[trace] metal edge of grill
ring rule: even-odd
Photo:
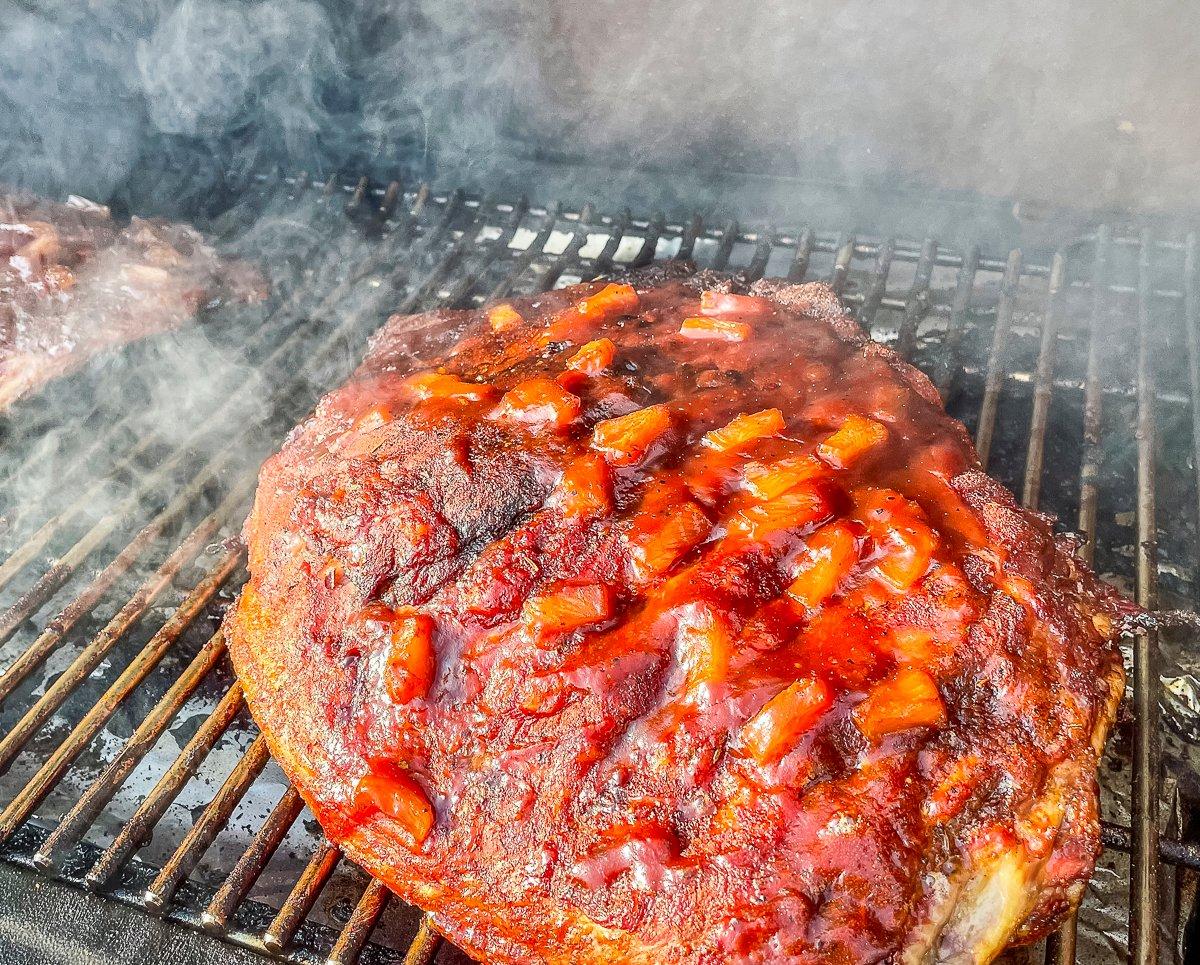
[[[1196,234],[1173,240],[1100,229],[1050,253],[954,251],[929,238],[919,242],[725,223],[711,228],[697,216],[686,222],[546,207],[369,181],[313,183],[304,176],[260,180],[261,189],[297,197],[317,193],[332,217],[347,217],[378,232],[375,261],[357,267],[316,305],[280,304],[244,350],[258,370],[290,374],[305,321],[364,284],[375,286],[357,329],[334,331],[305,350],[304,371],[318,367],[348,344],[359,350],[366,333],[391,313],[474,305],[512,292],[541,290],[653,260],[686,259],[751,278],[777,274],[795,281],[824,277],[868,330],[924,369],[974,436],[984,467],[1000,453],[1022,472],[1007,481],[1031,509],[1044,508],[1048,482],[1048,430],[1057,400],[1069,396],[1080,413],[1073,525],[1089,561],[1104,547],[1099,506],[1107,496],[1105,440],[1113,406],[1134,416],[1126,427],[1133,458],[1131,582],[1143,607],[1158,608],[1160,564],[1156,490],[1158,420],[1166,412],[1174,432],[1187,425],[1191,464],[1189,522],[1171,537],[1168,579],[1173,597],[1196,601],[1195,541],[1200,494],[1200,342]],[[117,881],[205,757],[230,728],[249,728],[235,680],[106,849],[82,841],[90,826],[193,692],[223,664],[225,646],[219,630],[200,648],[77,802],[49,828],[39,824],[36,810],[111,716],[235,579],[243,562],[240,546],[228,545],[209,563],[175,609],[0,812],[3,858],[225,938],[252,950],[302,960],[357,961],[393,900],[379,883],[368,880],[340,930],[314,928],[305,921],[340,859],[337,849],[320,839],[281,908],[267,908],[247,896],[304,808],[293,788],[286,789],[216,891],[195,886],[189,876],[270,758],[263,738],[257,735],[160,867],[141,867],[133,886]],[[162,458],[121,508],[142,527],[40,631],[0,674],[0,702],[7,701],[37,667],[67,644],[73,630],[127,574],[145,571],[153,542],[181,518],[205,487],[219,491],[213,505],[100,632],[81,646],[70,665],[0,738],[0,770],[6,770],[179,573],[243,515],[254,475],[224,481],[229,458],[218,453],[182,491],[159,491],[151,513],[142,504],[186,457],[187,443]],[[1131,855],[1129,943],[1136,963],[1159,961],[1160,863],[1194,879],[1200,868],[1200,842],[1166,836],[1160,825],[1158,639],[1149,632],[1132,639],[1132,821],[1102,826],[1104,846]],[[28,625],[129,519],[111,512],[80,533],[79,517],[101,480],[86,480],[78,497],[24,537],[0,566],[0,588],[22,591],[0,615],[0,644]],[[106,473],[118,480],[157,444],[119,422],[107,427],[78,462],[85,468],[93,452],[117,452]],[[433,960],[440,940],[423,917],[403,947],[380,955],[412,965]],[[1187,371],[1157,378],[1164,346],[1154,341],[1164,319],[1181,332]],[[1112,311],[1127,314],[1128,360],[1098,334]],[[1074,961],[1075,931],[1071,920],[1046,944],[1048,962]],[[999,433],[1000,416],[1018,408],[1027,432],[1023,454]],[[306,396],[288,409],[293,422],[316,400]],[[45,566],[45,555],[65,538],[68,546]],[[1084,367],[1063,365],[1065,344]]]

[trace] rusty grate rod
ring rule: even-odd
[[[108,478],[95,478],[73,502],[57,512],[24,540],[0,565],[0,589],[7,587],[10,582],[35,559],[60,529],[90,506],[96,505],[110,484]],[[121,461],[108,470],[109,475],[132,469],[137,459],[149,451],[153,443],[152,437],[145,437]]]
[[[699,214],[695,214],[683,228],[680,240],[680,246],[672,260],[679,261],[687,261],[693,258],[696,243],[704,229],[704,222]]]
[[[525,249],[513,259],[510,273],[496,285],[488,295],[486,300],[490,301],[507,297],[512,290],[515,283],[521,276],[543,252],[554,230],[555,225],[561,214],[561,204],[557,204],[548,210],[535,237]]]
[[[241,686],[235,683],[224,695],[156,784],[129,821],[85,875],[84,882],[89,889],[98,889],[106,883],[135,851],[148,841],[157,822],[212,749],[243,706]]]
[[[322,839],[283,904],[280,910],[263,934],[263,944],[270,952],[278,954],[286,948],[305,919],[341,857],[340,851],[326,840]]]
[[[247,495],[248,486],[241,486],[201,522],[151,576],[147,578],[129,600],[97,636],[93,639],[0,740],[0,773],[4,773],[32,737],[54,713],[89,676],[102,659],[144,614],[155,598],[168,587],[186,562],[195,558],[216,535],[222,525]]]
[[[294,787],[289,786],[251,842],[201,915],[201,925],[206,931],[218,933],[225,929],[237,907],[255,883],[304,807],[304,802]]]
[[[466,300],[474,288],[485,275],[488,269],[508,247],[528,209],[528,201],[522,197],[514,206],[505,222],[500,236],[487,244],[473,270],[464,273],[462,278],[451,288],[441,303],[448,307],[457,307]]]
[[[773,225],[768,225],[759,232],[754,253],[748,266],[743,270],[742,275],[747,281],[755,281],[761,278],[765,272],[771,256],[776,233]]]
[[[787,274],[787,281],[794,283],[803,282],[807,276],[814,244],[814,231],[809,227],[804,227],[797,241],[794,255]]]
[[[841,235],[837,243],[837,252],[828,282],[833,291],[840,297],[843,293],[855,251],[855,239],[853,235]]]
[[[594,262],[597,274],[606,274],[614,268],[614,258],[624,234],[627,232],[632,221],[632,214],[627,208],[613,223],[607,239],[601,251],[596,257]]]
[[[1158,800],[1157,715],[1159,678],[1157,668],[1157,633],[1150,631],[1133,637],[1134,670],[1132,692],[1134,707],[1133,769],[1131,810],[1134,841],[1131,880],[1131,910],[1130,933],[1133,965],[1158,965],[1158,882],[1159,830],[1157,822]],[[1137,505],[1137,601],[1147,609],[1157,608],[1157,547],[1155,509],[1155,401],[1150,339],[1151,245],[1149,233],[1143,231],[1139,259],[1136,440],[1138,492]]]
[[[442,942],[441,936],[434,930],[430,917],[426,914],[422,919],[417,931],[404,958],[403,965],[430,965]]]
[[[580,252],[587,243],[589,229],[594,213],[593,206],[589,202],[584,208],[578,223],[572,230],[570,240],[563,251],[535,276],[533,288],[538,291],[550,290],[563,273],[580,262]]]
[[[886,292],[888,278],[895,252],[895,242],[890,237],[880,246],[872,272],[870,284],[865,294],[858,313],[860,324],[869,332],[873,324],[879,308]]]
[[[966,253],[958,270],[955,290],[951,303],[950,315],[936,372],[933,380],[943,400],[948,400],[957,387],[957,380],[962,372],[961,347],[975,282],[980,263],[980,252],[978,246],[972,246]]]
[[[240,549],[225,552],[206,577],[194,587],[172,615],[79,722],[24,787],[0,813],[0,841],[7,840],[21,823],[26,819],[60,779],[75,758],[99,732],[121,703],[153,669],[174,643],[199,615],[242,561],[244,552]]]
[[[1108,303],[1108,286],[1110,243],[1110,229],[1103,225],[1098,231],[1093,263],[1092,284],[1093,297],[1089,331],[1088,356],[1086,366],[1083,429],[1084,452],[1080,476],[1080,508],[1078,528],[1085,538],[1080,555],[1089,566],[1093,564],[1096,538],[1100,469],[1103,456],[1102,439],[1102,419],[1103,389],[1101,378],[1104,361],[1104,318]]]
[[[1024,505],[1036,510],[1039,504],[1046,435],[1053,385],[1053,374],[1060,310],[1060,296],[1065,276],[1065,258],[1061,251],[1054,255],[1049,282],[1046,308],[1043,318],[1038,360],[1036,368],[1033,401],[1022,496]]]
[[[720,271],[725,271],[739,234],[739,226],[737,220],[730,220],[721,231],[719,240],[712,263],[713,270]]]
[[[34,585],[24,593],[0,615],[0,644],[6,642],[32,616],[38,611],[71,576],[106,540],[119,523],[121,517],[116,513],[107,513],[102,517],[38,578]]]
[[[904,360],[911,360],[916,348],[916,334],[921,319],[927,312],[929,305],[929,296],[928,292],[937,255],[938,245],[934,238],[926,238],[921,248],[913,281],[905,299],[904,312],[897,334],[896,350]]]
[[[197,865],[205,852],[226,824],[244,795],[271,759],[265,736],[259,734],[255,739],[182,840],[143,895],[144,904],[149,910],[162,911],[182,882]]]
[[[986,469],[988,463],[1004,377],[1005,362],[1004,357],[1012,322],[1015,302],[1018,292],[1022,268],[1022,252],[1018,249],[1010,252],[1001,285],[1001,295],[994,326],[985,379],[984,394],[980,409],[976,437],[976,446],[981,464]]]
[[[205,487],[229,459],[214,465],[212,470],[197,477],[148,523],[84,590],[51,620],[43,631],[0,675],[0,702],[6,700],[12,692],[59,644],[82,617],[91,612],[119,577],[153,546],[155,540],[168,524],[191,508]],[[181,556],[179,547],[150,580],[146,581],[120,612],[105,628],[100,635],[112,637],[110,645],[133,624],[188,560],[196,555],[249,492],[249,486],[244,482],[227,495],[218,508],[201,522],[185,540],[190,545],[197,541],[189,555]],[[210,532],[208,536],[196,535],[201,531]],[[7,766],[0,763],[0,772]]]
[[[207,675],[225,655],[225,636],[221,631],[209,639],[197,653],[189,665],[145,717],[117,755],[98,778],[90,784],[79,800],[63,817],[59,824],[33,856],[33,864],[44,870],[54,870],[65,851],[78,842],[92,822],[166,730],[176,715]]]
[[[656,211],[651,217],[643,236],[643,243],[638,252],[630,261],[630,267],[638,268],[647,266],[653,262],[659,241],[665,228],[665,215],[660,211]]]
[[[1198,287],[1198,239],[1194,232],[1187,236],[1185,244],[1183,281],[1185,329],[1188,351],[1188,365],[1192,407],[1193,463],[1196,475],[1198,507],[1198,519],[1200,519],[1200,291]]]
[[[327,959],[328,965],[349,965],[356,960],[360,952],[385,911],[390,895],[385,885],[372,877],[364,890],[350,918],[339,935]]]
[[[1066,269],[1065,257],[1059,252],[1055,254],[1048,288],[1047,305],[1043,321],[1035,387],[1034,404],[1026,456],[1025,477],[1022,500],[1024,506],[1036,512],[1039,508],[1040,491],[1054,362],[1059,300]],[[1073,962],[1076,932],[1076,916],[1072,912],[1065,921],[1047,940],[1045,958],[1047,962],[1056,965]]]

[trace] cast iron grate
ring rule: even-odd
[[[1052,512],[1082,536],[1081,552],[1149,607],[1195,605],[1198,588],[1197,526],[1200,515],[1200,320],[1196,236],[1173,240],[1102,229],[1054,252],[993,252],[823,232],[608,215],[434,192],[429,186],[313,184],[304,177],[261,180],[255,205],[285,220],[291,206],[305,206],[306,239],[291,248],[286,285],[267,311],[230,335],[238,361],[264,381],[230,388],[208,419],[184,426],[152,426],[128,399],[94,407],[50,449],[36,442],[47,424],[27,409],[21,431],[10,424],[0,490],[11,522],[0,567],[0,834],[6,859],[216,934],[247,948],[297,961],[425,963],[448,953],[424,919],[347,865],[308,821],[299,797],[276,774],[227,665],[216,617],[241,583],[243,550],[219,539],[232,533],[247,509],[256,463],[321,393],[349,373],[369,333],[393,311],[472,305],[517,291],[530,293],[654,259],[687,258],[717,270],[831,282],[871,333],[923,367],[976,438],[982,460],[1030,506]],[[1135,962],[1157,962],[1160,943],[1182,954],[1179,915],[1190,914],[1200,844],[1165,834],[1158,755],[1194,722],[1168,705],[1170,729],[1159,727],[1160,675],[1173,679],[1154,634],[1131,638],[1127,774],[1130,821],[1104,824],[1105,846],[1129,857],[1130,945]],[[31,467],[52,466],[56,493],[25,513]],[[1047,959],[1065,963],[1076,956],[1073,921],[1048,942]],[[335,231],[347,238],[333,272],[312,273],[321,248]],[[321,912],[323,898],[336,891],[343,914]],[[1167,634],[1168,654],[1188,642]],[[202,796],[181,815],[179,801]],[[1172,875],[1174,894],[1157,884]]]

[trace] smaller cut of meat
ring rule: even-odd
[[[195,229],[185,225],[135,218],[126,227],[113,222],[107,208],[76,198],[63,204],[0,193],[0,410],[52,380],[70,372],[105,350],[186,324],[204,306],[222,297],[251,301],[265,296],[263,279],[248,266],[220,258]]]

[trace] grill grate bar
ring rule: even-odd
[[[1039,504],[1046,435],[1053,384],[1053,372],[1059,320],[1060,296],[1066,269],[1065,256],[1060,252],[1055,254],[1050,278],[1036,371],[1030,430],[1030,441],[1028,446],[1022,498],[1025,505],[1036,510]]]
[[[228,820],[246,792],[271,759],[265,736],[259,734],[170,857],[144,895],[144,905],[153,910],[161,910],[174,894],[183,880],[197,865],[204,853]]]
[[[980,408],[976,440],[976,446],[982,466],[986,469],[988,463],[1004,377],[1005,351],[1011,327],[1015,302],[1022,273],[1022,252],[1017,249],[1010,252],[1001,286],[1001,297],[996,316],[988,359],[985,381],[984,395]]]
[[[205,578],[194,587],[175,612],[148,642],[97,702],[89,710],[38,771],[0,814],[0,841],[7,840],[61,778],[70,764],[97,734],[119,705],[154,668],[178,638],[204,609],[242,561],[242,550],[231,550],[226,552]]]
[[[166,589],[187,562],[194,559],[214,537],[236,507],[243,503],[249,487],[244,485],[233,492],[184,539],[161,566],[143,583],[106,627],[79,653],[68,667],[0,740],[0,774],[7,769],[32,736],[89,676],[98,664],[140,619],[157,596]]]
[[[854,236],[841,236],[835,260],[829,279],[829,285],[838,295],[842,295],[855,251]]]
[[[1188,365],[1192,407],[1193,463],[1196,475],[1196,489],[1198,504],[1198,513],[1200,513],[1200,291],[1198,287],[1198,241],[1196,233],[1190,233],[1186,240],[1183,269],[1185,302],[1184,306],[1185,315],[1184,319],[1186,340],[1188,348]]]
[[[34,585],[0,615],[0,644],[7,642],[16,631],[58,590],[95,550],[102,546],[119,521],[119,517],[110,513],[100,519],[62,556],[40,576]]]
[[[957,386],[957,381],[962,371],[961,348],[980,261],[980,254],[978,246],[972,246],[967,252],[959,269],[944,343],[934,378],[935,385],[944,400],[949,401]]]
[[[132,817],[85,875],[85,882],[91,889],[97,889],[109,881],[135,851],[148,841],[155,825],[224,733],[243,706],[244,700],[240,685],[231,686],[159,780]],[[224,636],[219,630],[217,636]]]
[[[432,925],[430,917],[426,915],[422,919],[417,932],[404,959],[403,965],[429,965],[442,942],[441,936],[437,934]]]
[[[216,469],[198,477],[137,533],[125,548],[49,623],[44,631],[17,657],[0,678],[0,701],[5,700],[36,666],[40,665],[59,644],[80,619],[92,611],[119,577],[152,547],[155,540],[170,523],[187,512],[216,473]],[[192,547],[191,555],[180,556],[177,549],[156,575],[157,579],[149,580],[118,614],[124,623],[114,618],[101,634],[112,637],[109,646],[126,631],[185,564],[232,514],[238,503],[249,495],[249,485],[243,485],[223,501],[220,507],[199,524],[187,540]],[[196,536],[200,530],[210,531],[208,536]]]
[[[743,273],[747,281],[754,281],[760,279],[764,274],[773,250],[775,232],[773,226],[767,226],[759,235],[755,250],[750,262]]]
[[[348,965],[356,960],[360,952],[385,911],[390,895],[386,886],[372,877],[365,888],[351,916],[339,935],[327,959],[328,965]]]
[[[325,839],[321,839],[301,874],[282,905],[278,913],[263,934],[263,944],[270,951],[277,954],[286,948],[305,919],[341,857],[340,851]]]
[[[916,333],[920,320],[927,311],[929,306],[928,292],[938,249],[937,240],[927,237],[922,246],[914,278],[902,308],[904,313],[897,335],[896,351],[907,361],[911,359],[916,347]],[[882,301],[883,292],[879,292]]]
[[[1057,335],[1059,301],[1066,270],[1066,259],[1061,251],[1055,254],[1048,293],[1038,360],[1033,413],[1031,418],[1022,501],[1027,508],[1035,511],[1039,509],[1042,473],[1049,408],[1051,398],[1055,343]],[[1047,939],[1045,960],[1052,965],[1067,965],[1075,960],[1076,928],[1078,922],[1073,911],[1059,928]]]
[[[1101,370],[1103,363],[1103,339],[1101,333],[1108,300],[1106,283],[1109,273],[1110,238],[1108,226],[1103,226],[1098,234],[1093,267],[1093,296],[1086,367],[1083,424],[1084,453],[1080,476],[1081,493],[1078,529],[1085,536],[1080,555],[1090,567],[1093,563],[1096,543],[1098,490],[1102,452],[1102,416],[1103,394],[1101,382]]]
[[[696,242],[703,231],[703,220],[697,213],[682,230],[680,246],[674,257],[677,261],[687,260],[693,257]]]
[[[808,272],[814,241],[814,234],[811,228],[805,227],[802,231],[797,241],[793,258],[787,274],[788,281],[795,283],[803,282]]]
[[[304,802],[294,787],[289,786],[262,826],[201,915],[201,922],[206,931],[218,933],[227,926],[235,910],[254,884],[281,843],[295,820],[304,808]]]
[[[34,864],[43,870],[56,868],[61,854],[79,841],[88,827],[169,726],[174,717],[208,674],[224,656],[226,651],[224,635],[218,632],[201,648],[186,669],[155,705],[105,770],[88,788],[34,855]]]
[[[885,294],[895,247],[894,243],[890,240],[880,247],[871,275],[871,282],[859,311],[860,322],[866,329],[870,330]]]
[[[1157,710],[1158,704],[1157,635],[1152,631],[1136,635],[1133,642],[1134,668],[1132,694],[1134,702],[1132,808],[1134,843],[1131,880],[1130,936],[1133,965],[1156,965],[1158,958],[1158,837]],[[1150,238],[1144,233],[1139,262],[1136,436],[1137,450],[1137,601],[1148,610],[1157,607],[1157,544],[1155,515],[1154,394],[1150,339]]]
[[[730,221],[720,233],[717,249],[712,262],[713,270],[722,271],[726,270],[734,246],[738,238],[738,222]]]
[[[538,232],[528,247],[515,258],[510,273],[490,291],[488,300],[494,300],[506,297],[510,294],[516,281],[532,264],[543,251],[553,232],[555,224],[560,215],[559,207],[555,207],[545,214]]]

